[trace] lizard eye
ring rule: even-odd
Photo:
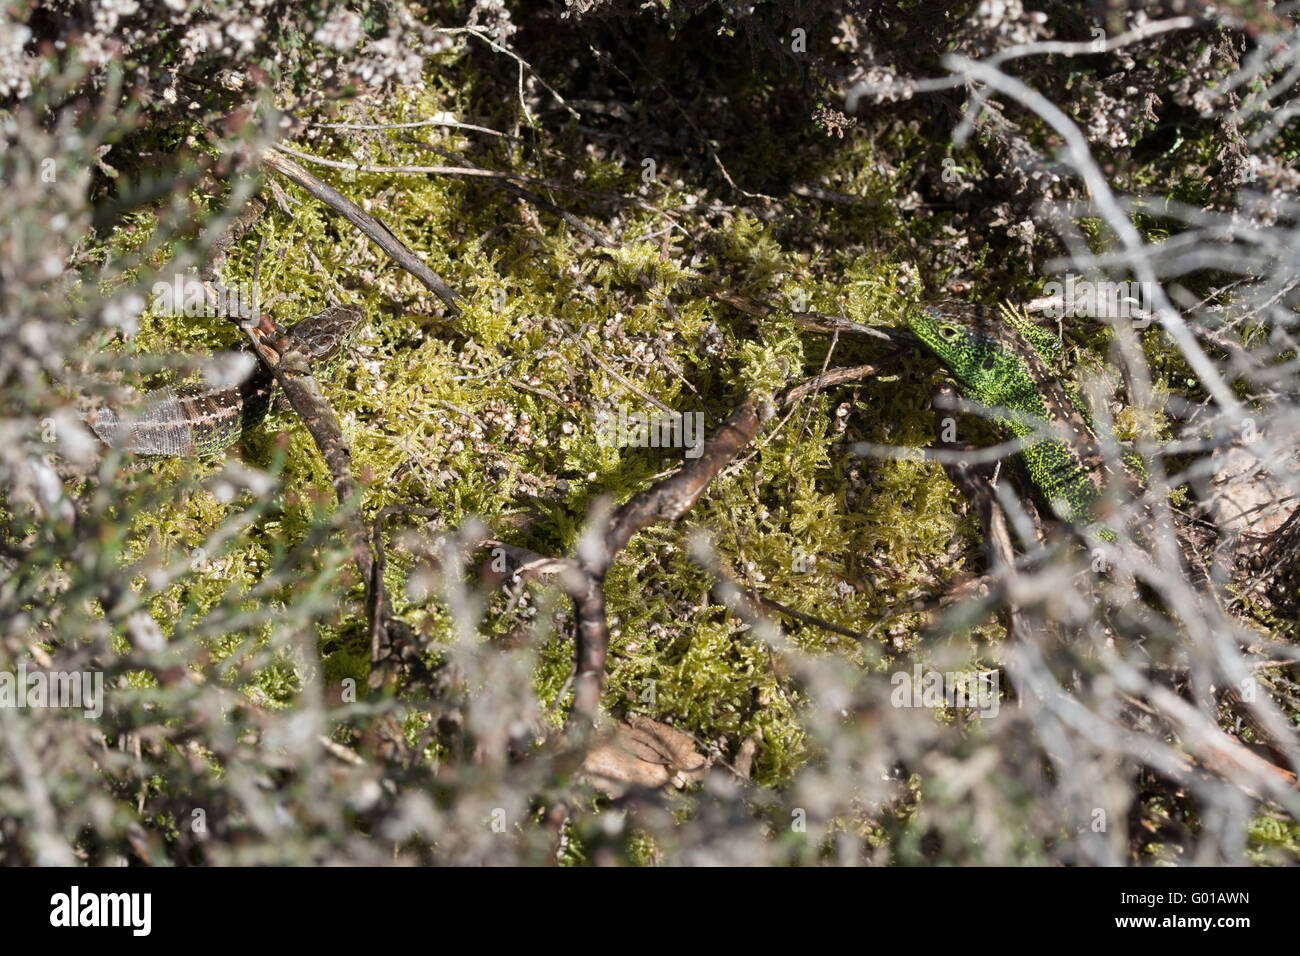
[[[985,371],[992,371],[995,365],[995,358],[992,356],[987,356],[982,363],[982,369]]]
[[[949,340],[955,338],[958,334],[958,328],[951,326],[942,326],[939,331],[942,337]]]

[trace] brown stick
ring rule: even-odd
[[[848,383],[871,377],[881,368],[896,359],[901,353],[896,352],[888,355],[879,362],[857,366],[833,368],[791,388],[778,398],[777,403],[781,408],[796,403],[808,395],[829,386]]]
[[[310,360],[301,344],[294,336],[281,334],[270,317],[263,312],[256,324],[248,323],[243,326],[255,353],[271,372],[311,436],[327,465],[336,499],[340,507],[347,507],[356,491],[351,467],[351,454],[333,410],[312,373]],[[382,664],[392,643],[387,599],[382,578],[382,570],[370,548],[366,529],[355,507],[346,514],[345,527],[351,550],[367,594],[366,606],[371,628],[371,688],[376,688],[386,680],[387,674]]]
[[[515,572],[529,576],[556,576],[573,603],[575,615],[575,660],[574,701],[569,725],[583,738],[596,721],[607,656],[609,639],[603,588],[604,579],[614,557],[636,532],[652,524],[680,517],[696,502],[714,476],[756,435],[760,422],[754,399],[746,400],[706,443],[701,458],[687,462],[679,471],[639,493],[608,518],[595,510],[577,558],[550,558],[495,540],[483,543],[509,558]]]
[[[690,510],[714,478],[756,436],[762,422],[755,396],[743,401],[706,442],[700,458],[689,460],[676,472],[633,496],[607,519],[593,514],[592,524],[576,559],[547,557],[497,541],[485,542],[509,557],[517,572],[531,576],[558,576],[575,609],[575,693],[571,719],[578,718],[585,728],[595,724],[608,649],[608,632],[602,583],[613,560],[636,533],[656,523],[676,520]],[[877,364],[831,370],[796,386],[774,400],[777,406],[792,404],[821,386],[861,380],[875,373]],[[862,636],[817,620],[818,626],[826,626],[857,639]]]
[[[654,523],[675,520],[691,508],[716,474],[756,435],[760,424],[756,401],[751,397],[740,405],[707,442],[700,457],[689,461],[677,472],[636,495],[616,511],[604,536],[606,564],[599,570],[602,577],[610,558],[624,547],[634,534]]]
[[[261,157],[267,166],[302,188],[359,229],[404,269],[410,273],[442,300],[453,317],[461,315],[460,301],[464,299],[409,249],[382,221],[366,212],[294,161],[274,150],[269,150]]]
[[[799,622],[850,638],[864,645],[869,639],[869,634],[859,633],[814,616],[799,611],[773,599],[758,595],[758,601],[762,606],[770,608],[787,617]]]

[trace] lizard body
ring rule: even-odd
[[[152,390],[143,396],[139,405],[123,415],[108,407],[87,418],[91,428],[105,443],[137,454],[168,457],[186,457],[219,453],[267,417],[276,385],[269,370],[259,362],[242,382],[231,384],[185,384]],[[295,337],[315,364],[324,363],[338,355],[360,323],[362,311],[354,306],[333,306],[305,318],[286,331],[288,335]]]
[[[1132,482],[1132,474],[1115,475],[1103,456],[1091,421],[1076,397],[1062,384],[1049,363],[1063,351],[1060,341],[1050,333],[1012,315],[1000,315],[986,306],[947,301],[920,307],[909,319],[909,325],[918,338],[945,363],[969,398],[995,409],[994,419],[1012,435],[1025,441],[1021,454],[1030,477],[1061,517],[1077,524],[1089,524],[1099,517],[1095,510],[1107,486],[1115,481]]]

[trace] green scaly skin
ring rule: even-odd
[[[1092,423],[1075,396],[1063,385],[1048,363],[1062,353],[1061,342],[1052,334],[1012,315],[999,315],[985,306],[949,301],[921,306],[909,319],[909,326],[921,341],[942,360],[971,400],[1009,412],[994,417],[1010,434],[1026,441],[1021,454],[1031,479],[1061,518],[1083,526],[1097,521],[1096,507],[1106,486],[1117,479],[1131,484],[1133,475],[1114,476],[1102,456]],[[1114,534],[1103,527],[1099,532],[1107,539]]]

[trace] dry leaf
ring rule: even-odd
[[[639,715],[633,715],[624,723],[619,723],[609,737],[591,748],[584,763],[584,773],[591,784],[615,799],[634,787],[657,788],[670,784],[678,788],[703,778],[709,766],[709,760],[698,752],[691,736],[670,726]]]

